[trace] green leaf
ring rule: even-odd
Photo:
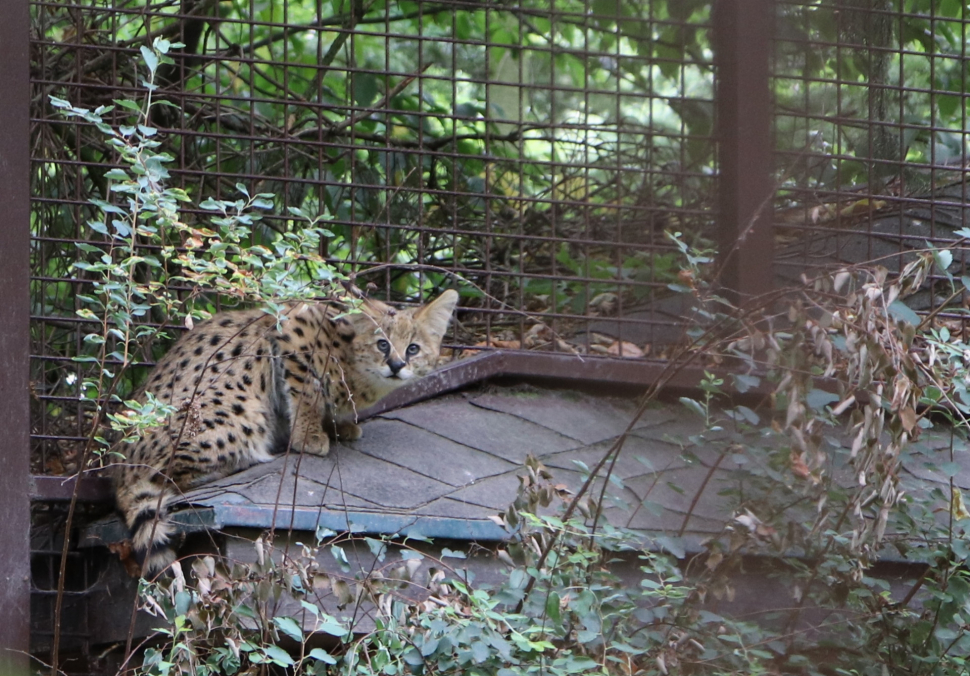
[[[120,107],[137,113],[141,113],[141,108],[139,104],[133,101],[124,99],[116,99],[112,101]]]
[[[299,624],[295,619],[285,616],[273,617],[273,621],[279,630],[297,642],[303,642],[303,631]]]
[[[592,11],[595,18],[611,20],[620,15],[619,0],[593,0],[592,5]]]
[[[331,545],[330,551],[335,560],[338,562],[343,570],[349,570],[349,562],[346,554],[343,548],[338,545]]]
[[[680,539],[667,536],[662,536],[657,538],[657,543],[665,550],[679,559],[683,559],[686,555],[686,551],[683,543]]]
[[[891,315],[898,320],[904,321],[914,326],[918,326],[921,321],[917,314],[900,300],[896,300],[888,308]]]
[[[945,475],[949,477],[953,477],[959,474],[962,469],[961,464],[956,462],[944,462],[939,465],[939,470]]]
[[[959,0],[941,0],[937,11],[942,16],[957,19],[961,19],[962,17],[964,3]]]
[[[143,59],[150,72],[154,74],[159,64],[158,56],[148,47],[143,45],[139,48]]]
[[[424,640],[421,646],[420,650],[422,657],[427,657],[433,654],[437,650],[439,643],[439,639],[425,635]]]
[[[370,105],[376,98],[379,92],[379,84],[376,76],[366,73],[358,73],[354,75],[353,88],[354,100],[359,106],[366,107]]]
[[[838,395],[821,389],[814,389],[806,395],[806,402],[811,409],[815,411],[820,411],[824,410],[825,406],[838,402],[840,399]]]
[[[758,376],[742,374],[732,374],[735,388],[740,393],[744,393],[755,388],[760,384],[761,380]]]
[[[403,658],[407,664],[413,667],[418,667],[424,664],[425,661],[421,654],[417,649],[412,647],[408,651],[404,653]]]
[[[385,559],[387,551],[387,544],[383,541],[367,537],[365,541],[371,553],[379,562],[383,562]]]
[[[336,664],[337,660],[327,652],[319,648],[315,648],[307,655],[312,659],[317,660],[332,665]]]
[[[559,594],[553,591],[548,594],[545,606],[546,615],[554,622],[558,625],[561,623],[561,615],[560,604],[561,602]]]
[[[179,616],[184,615],[188,612],[192,599],[192,594],[187,591],[181,591],[176,593],[174,601],[175,611]]]
[[[936,100],[941,116],[945,118],[952,118],[957,111],[961,99],[957,96],[953,95],[938,94]]]
[[[263,652],[271,661],[280,666],[286,667],[294,664],[293,658],[284,650],[278,646],[272,644],[263,647]]]
[[[933,251],[933,255],[936,266],[941,274],[947,274],[948,269],[953,261],[953,255],[948,249],[938,249]]]
[[[701,403],[693,399],[686,397],[681,397],[680,402],[687,408],[702,418],[706,418],[707,414],[707,411]]]
[[[474,661],[478,664],[485,662],[490,656],[489,646],[481,641],[476,641],[472,643],[472,653]]]
[[[335,618],[325,615],[321,624],[317,628],[317,630],[338,637],[346,636],[348,632],[347,628],[340,624]]]

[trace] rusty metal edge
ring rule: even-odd
[[[681,366],[665,361],[592,357],[559,353],[521,352],[490,352],[478,357],[454,362],[412,385],[406,386],[394,392],[360,414],[362,420],[398,408],[471,385],[490,378],[502,377],[543,379],[556,384],[577,386],[581,384],[614,387],[619,391],[640,388],[645,389],[662,378],[669,376],[667,387],[678,390],[696,389],[706,369],[691,365]]]
[[[30,248],[29,75],[29,12],[27,0],[10,0],[3,5],[3,20],[0,24],[0,113],[0,202],[5,210],[0,228],[0,252],[4,258],[0,270],[0,398],[4,419],[4,431],[0,439],[0,538],[0,557],[0,675],[26,674],[28,670],[30,611],[30,504],[25,486],[29,476],[30,421],[29,396],[29,312]]]

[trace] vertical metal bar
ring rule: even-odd
[[[715,61],[717,75],[716,98],[717,136],[720,157],[718,235],[722,274],[721,283],[740,301],[766,292],[773,287],[773,246],[771,224],[773,185],[771,173],[772,127],[769,62],[771,53],[775,6],[774,0],[715,0],[713,20]]]
[[[0,443],[0,540],[3,544],[0,554],[0,675],[27,674],[29,642],[29,411],[28,385],[29,371],[29,238],[30,231],[29,142],[29,23],[28,0],[9,0],[4,3],[3,20],[0,24],[0,108],[0,199],[4,212],[0,227],[0,384],[0,407],[4,422]]]

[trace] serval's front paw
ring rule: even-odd
[[[336,424],[336,438],[341,441],[354,441],[360,439],[362,435],[362,431],[359,425],[350,421],[341,421]]]
[[[308,430],[300,431],[294,434],[292,446],[293,450],[303,453],[319,456],[326,456],[329,452],[330,440],[327,434],[321,429]]]

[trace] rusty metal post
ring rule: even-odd
[[[28,390],[29,368],[29,240],[30,231],[29,156],[29,29],[28,0],[6,0],[0,25],[0,151],[0,203],[4,208],[0,220],[0,415],[3,421],[3,431],[0,435],[0,592],[0,674],[7,676],[28,673],[30,583],[29,578],[29,405]]]
[[[716,96],[717,137],[719,157],[719,184],[718,241],[722,273],[721,284],[740,302],[768,291],[773,287],[773,246],[771,226],[773,188],[772,171],[772,118],[769,68],[776,8],[774,0],[715,0],[713,17],[715,63],[717,75]]]

